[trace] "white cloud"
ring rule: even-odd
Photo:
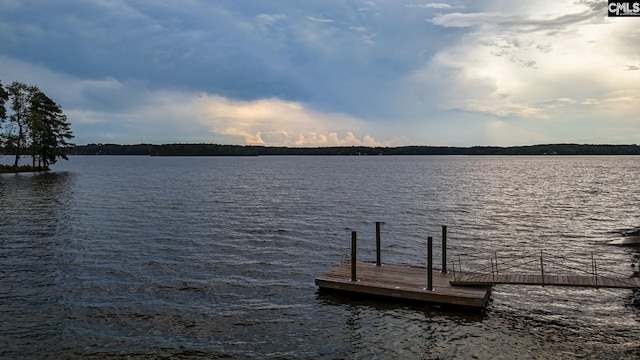
[[[494,21],[504,21],[507,17],[498,14],[480,13],[450,13],[446,14],[442,14],[427,20],[436,25],[447,27],[468,27],[492,23]]]
[[[487,140],[489,144],[496,143],[512,145],[523,144],[537,144],[553,142],[555,140],[544,131],[537,129],[526,121],[508,121],[501,119],[491,119],[486,122],[483,137]]]
[[[543,119],[562,115],[557,112],[565,105],[591,105],[583,110],[586,116],[596,106],[606,100],[608,93],[617,89],[625,89],[631,92],[626,96],[638,100],[637,86],[640,76],[620,65],[631,62],[626,53],[628,46],[617,47],[617,40],[624,31],[639,33],[625,24],[602,22],[603,14],[594,13],[588,4],[575,4],[570,14],[560,13],[554,16],[549,15],[549,7],[539,7],[537,13],[518,15],[517,10],[508,14],[494,13],[454,13],[435,16],[430,22],[445,27],[470,27],[469,32],[456,43],[442,49],[419,71],[413,74],[411,81],[422,83],[438,83],[439,104],[444,108],[484,113],[502,117],[531,117]],[[623,107],[619,109],[610,109],[616,112],[625,111]],[[545,106],[554,101],[554,106]]]
[[[256,18],[260,23],[267,25],[272,25],[276,23],[286,19],[286,15],[282,14],[260,14],[256,16]]]
[[[429,3],[425,4],[409,4],[405,6],[408,8],[423,8],[442,9],[450,9],[453,7],[449,4],[445,3]]]
[[[451,5],[450,5],[446,3],[429,3],[425,5],[426,8],[443,9],[448,9],[452,8]]]
[[[57,73],[41,67],[2,56],[1,61],[14,77],[1,79],[5,82],[17,81],[37,84],[62,107],[72,125],[78,143],[115,141],[125,143],[152,142],[223,142],[253,144],[273,146],[349,146],[354,145],[377,146],[382,144],[366,133],[359,137],[354,134],[364,133],[367,126],[362,120],[343,114],[315,111],[302,103],[273,98],[248,101],[233,100],[216,95],[171,89],[147,89],[144,83],[133,81],[120,81],[113,78],[97,79],[81,79]],[[102,108],[96,106],[95,101],[109,102],[111,106]]]
[[[198,101],[198,106],[205,122],[211,125],[211,132],[240,138],[247,144],[254,144],[274,146],[332,146],[355,145],[375,146],[382,145],[369,135],[359,138],[353,134],[365,128],[363,121],[341,114],[316,112],[297,102],[292,102],[274,98],[249,101],[236,101],[217,96],[208,96]]]
[[[318,18],[310,16],[308,16],[308,19],[315,22],[326,23],[331,23],[336,22],[332,19],[324,18]]]
[[[363,123],[346,115],[315,112],[305,108],[303,104],[275,99],[266,99],[251,101],[235,101],[219,96],[166,90],[142,92],[138,98],[139,104],[119,112],[99,112],[82,109],[72,109],[66,113],[76,124],[91,126],[109,126],[109,131],[102,134],[102,138],[91,142],[108,141],[107,136],[118,137],[126,142],[193,142],[224,143],[273,146],[350,146],[354,145],[377,146],[382,145],[369,135],[358,138],[354,133],[364,128]]]

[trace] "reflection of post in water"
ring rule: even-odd
[[[640,277],[640,249],[636,247],[633,249],[637,252],[633,257],[632,263],[631,267],[633,268],[633,274],[630,276],[633,278]],[[634,307],[640,307],[640,290],[634,288],[631,295],[631,301]]]
[[[350,345],[352,349],[352,353],[354,353],[361,348],[363,340],[362,339],[362,330],[360,310],[359,306],[355,305],[350,306],[350,315],[347,319],[346,324],[347,325],[351,335],[350,338]]]

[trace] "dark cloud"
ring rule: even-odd
[[[544,74],[559,46],[553,35],[569,38],[577,34],[582,26],[615,24],[604,15],[604,5],[599,1],[566,2],[580,11],[537,11],[533,16],[523,8],[539,6],[560,9],[552,0],[544,3],[491,1],[377,1],[361,0],[283,1],[191,0],[174,1],[136,0],[87,1],[83,0],[0,0],[0,80],[31,81],[56,92],[54,98],[61,99],[76,117],[84,116],[83,131],[96,124],[96,131],[107,132],[109,116],[119,119],[118,126],[130,125],[128,114],[136,114],[147,101],[143,115],[152,113],[148,109],[163,104],[152,100],[168,91],[185,100],[197,95],[218,96],[245,106],[254,106],[262,99],[271,99],[276,103],[303,107],[306,112],[328,114],[337,113],[365,121],[385,135],[388,129],[404,129],[400,136],[415,135],[412,127],[419,123],[421,132],[431,126],[446,128],[439,120],[467,116],[469,109],[481,114],[530,114],[531,104],[526,93],[504,98],[490,92],[498,88],[492,74],[495,69],[485,62],[502,61],[517,65],[522,70],[504,79],[527,83],[523,70]],[[634,44],[625,48],[629,54],[638,54]],[[616,62],[617,66],[636,62],[630,58]],[[637,65],[626,65],[625,70],[638,70]],[[494,104],[501,102],[508,109],[504,111]],[[325,116],[311,116],[318,121],[326,121]],[[587,93],[582,98],[602,98]],[[165,127],[173,120],[163,117]],[[617,46],[610,45],[609,52],[616,52]],[[112,134],[124,134],[126,130],[122,128]],[[171,107],[189,111],[172,103]]]
[[[113,78],[123,81],[134,79],[156,87],[192,88],[234,98],[247,99],[274,97],[303,101],[317,101],[319,106],[328,106],[364,114],[375,109],[391,80],[410,71],[433,52],[445,39],[434,34],[434,27],[421,21],[424,15],[399,3],[381,6],[365,2],[345,3],[341,1],[329,1],[306,3],[287,1],[277,3],[224,1],[192,1],[161,3],[154,1],[130,1],[95,2],[64,0],[44,3],[26,0],[13,7],[5,5],[0,13],[0,22],[11,31],[0,36],[3,45],[2,54],[36,64],[45,64],[50,70],[82,78]],[[371,97],[367,99],[353,95],[362,93]]]

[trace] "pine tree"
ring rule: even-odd
[[[0,85],[0,131],[0,149],[4,148],[4,153],[11,153],[15,155],[14,168],[17,170],[21,156],[31,153],[32,159],[32,166],[36,169],[36,160],[38,169],[48,169],[50,164],[54,164],[58,158],[68,159],[66,155],[66,148],[74,144],[68,142],[73,136],[67,118],[63,113],[61,107],[45,94],[36,86],[28,85],[18,82],[14,82],[5,88]],[[8,112],[4,105],[7,101],[10,105]]]
[[[31,147],[33,166],[36,167],[36,158],[38,161],[38,167],[48,168],[50,164],[54,164],[58,158],[68,159],[66,155],[66,148],[71,145],[68,141],[73,138],[69,124],[59,105],[41,91],[37,90],[33,95],[31,100],[30,115],[30,119],[29,123],[30,127]]]
[[[0,80],[0,121],[2,121],[6,119],[6,111],[5,104],[8,99],[9,95],[8,94],[2,85],[2,83]]]
[[[7,117],[7,114],[5,105],[9,98],[9,95],[0,81],[0,130],[2,130]],[[0,133],[0,151],[5,147],[4,133]]]
[[[23,83],[13,82],[7,88],[12,111],[8,118],[8,125],[5,134],[6,149],[14,152],[15,157],[14,166],[16,169],[18,167],[20,158],[29,141],[28,134],[30,115],[29,111],[32,94],[38,89],[34,86],[30,86]]]

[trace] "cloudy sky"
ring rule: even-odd
[[[397,0],[270,0],[1,0],[0,5],[0,79],[4,85],[16,81],[37,85],[64,108],[76,136],[75,143],[207,143],[293,146],[371,145],[376,146],[428,145],[466,146],[481,145],[511,146],[563,142],[625,144],[640,143],[640,17],[607,18],[605,0],[467,1],[424,2]]]

